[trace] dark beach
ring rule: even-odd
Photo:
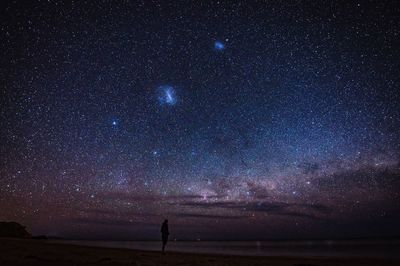
[[[340,258],[318,257],[261,257],[221,255],[196,254],[168,252],[163,256],[160,252],[94,247],[48,243],[44,240],[34,240],[0,239],[0,265],[139,265],[145,265],[149,266],[154,265],[203,265],[220,266],[227,265],[231,266],[238,265],[275,265],[280,266],[287,265],[300,266],[313,265],[317,266],[327,265],[331,266],[338,265],[400,265],[400,260],[396,259],[372,258]]]

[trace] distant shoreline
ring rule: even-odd
[[[189,242],[207,241],[208,242],[258,242],[256,241],[265,242],[308,242],[306,241],[318,242],[335,241],[333,242],[356,241],[400,241],[400,236],[396,236],[394,237],[371,237],[349,238],[325,238],[293,239],[287,238],[289,239],[241,239],[237,240],[229,239],[184,239],[170,239],[170,241]],[[149,242],[160,241],[160,239],[126,239],[92,238],[71,238],[65,237],[45,236],[50,240],[57,240],[80,241],[137,241],[144,242],[148,241]],[[33,236],[32,239],[33,239],[38,236]]]

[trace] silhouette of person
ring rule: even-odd
[[[168,221],[166,218],[162,224],[161,228],[162,244],[162,251],[164,254],[165,250],[165,247],[168,241],[169,232],[168,225]]]

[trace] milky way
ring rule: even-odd
[[[2,3],[0,18],[1,56],[0,60],[1,100],[0,220],[12,220],[24,223],[33,233],[66,237],[132,239],[158,239],[160,223],[167,217],[170,221],[171,237],[179,239],[244,239],[362,237],[399,235],[400,211],[400,92],[399,4],[394,1],[276,2],[255,1],[231,3],[216,2],[188,3],[107,1],[101,2],[32,1],[28,3]]]

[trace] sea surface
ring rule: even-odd
[[[265,256],[282,256],[305,257],[351,257],[400,258],[400,240],[342,240],[338,241],[328,240],[323,241],[320,240],[316,241],[169,241],[166,250],[171,251],[191,253],[223,254],[234,255]],[[142,250],[161,251],[161,241],[100,241],[54,240],[49,240],[49,242],[79,245]]]

